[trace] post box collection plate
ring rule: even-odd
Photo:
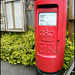
[[[56,26],[57,22],[57,13],[55,12],[47,12],[45,13],[39,13],[39,25],[45,25],[48,26],[46,25],[51,26]]]

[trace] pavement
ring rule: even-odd
[[[1,75],[36,75],[36,67],[34,65],[33,67],[29,66],[25,66],[20,64],[21,65],[17,65],[9,64],[7,60],[6,62],[2,60],[1,61]]]

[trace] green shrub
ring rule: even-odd
[[[27,32],[24,33],[24,34],[8,33],[10,34],[6,33],[1,35],[1,59],[3,59],[5,61],[9,61],[9,63],[14,64],[18,64],[31,65],[35,65],[35,36],[34,31],[32,27],[30,27],[31,30]],[[72,42],[71,42],[67,39],[68,33],[67,31],[66,40],[66,42],[65,49],[66,47],[65,52],[64,63],[64,67],[65,69],[68,68],[69,63],[72,58],[74,54],[74,38],[72,38]]]
[[[2,34],[1,43],[1,57],[4,61],[8,60],[10,62],[8,63],[15,64],[20,64],[21,63],[25,65],[35,65],[35,37],[34,32],[31,28],[31,31],[29,31],[23,34],[15,34],[17,33],[13,34],[9,33],[10,34],[4,34],[6,35]]]
[[[66,69],[68,68],[70,62],[74,55],[74,32],[73,34],[72,41],[73,42],[69,41],[68,36],[68,30],[66,33],[66,38],[65,49],[64,60],[64,64],[63,68]]]

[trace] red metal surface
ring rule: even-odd
[[[35,10],[35,30],[36,46],[36,66],[41,70],[47,72],[56,72],[61,69],[62,69],[63,65],[64,56],[65,44],[65,39],[66,27],[67,11],[67,0],[36,0],[35,2],[34,0]],[[46,12],[57,12],[57,25],[55,26],[46,26],[38,25],[39,23],[38,24],[39,20],[38,22],[39,18],[39,13],[43,12],[41,13]],[[38,5],[45,5],[47,4],[57,4],[58,6],[58,7],[42,8],[38,8]]]

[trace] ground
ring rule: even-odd
[[[36,75],[36,67],[34,66],[35,67],[21,65],[16,65],[16,66],[12,64],[9,64],[6,60],[6,62],[2,60],[1,61],[1,75]]]

